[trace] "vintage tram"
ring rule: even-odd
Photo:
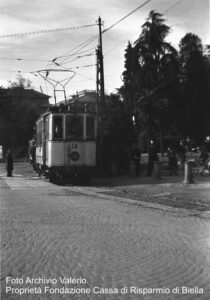
[[[96,140],[97,122],[96,113],[93,109],[89,109],[87,105],[78,105],[74,104],[70,105],[65,105],[61,105],[52,107],[46,112],[40,116],[36,123],[36,163],[35,161],[36,169],[39,173],[43,173],[48,176],[50,181],[56,183],[63,183],[66,179],[73,182],[77,180],[86,180],[91,177],[95,170],[96,166]]]

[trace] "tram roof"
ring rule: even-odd
[[[59,106],[55,105],[52,106],[48,108],[48,110],[39,117],[36,122],[40,119],[51,114],[96,114],[96,109],[95,105],[94,107],[88,104],[72,104],[68,105],[60,104]]]

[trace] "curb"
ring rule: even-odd
[[[133,200],[128,198],[117,197],[119,196],[106,195],[102,193],[93,192],[88,190],[84,188],[76,187],[71,187],[72,190],[91,196],[92,196],[103,199],[112,201],[116,201],[134,205],[144,206],[143,207],[156,209],[174,213],[182,214],[190,216],[196,216],[202,218],[209,218],[210,216],[210,211],[206,211],[204,212],[196,210],[187,209],[183,208],[179,208],[168,206],[163,205],[158,203],[151,203],[137,200]]]

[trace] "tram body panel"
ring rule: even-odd
[[[81,166],[86,165],[85,156],[85,143],[82,141],[73,141],[69,142],[66,142],[65,149],[65,165],[68,166]]]
[[[44,153],[43,149],[43,146],[36,146],[36,163],[40,165],[43,165],[44,164],[44,160],[43,151]]]
[[[68,167],[75,166],[95,166],[96,164],[96,143],[94,142],[81,142],[76,141],[68,142],[64,142],[48,141],[48,161],[47,165],[48,167],[59,166],[64,166]]]
[[[96,166],[96,142],[94,142],[88,141],[90,142],[86,142],[85,147],[86,148],[85,155],[86,164],[89,166]]]
[[[65,149],[64,144],[62,141],[48,141],[48,145],[47,158],[48,156],[47,163],[47,167],[59,166],[63,166],[64,164],[64,153]]]

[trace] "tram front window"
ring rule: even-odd
[[[66,139],[77,140],[83,139],[83,116],[67,116],[66,119]]]
[[[95,118],[93,117],[88,117],[87,115],[86,122],[86,139],[89,140],[94,140],[95,138]]]
[[[54,139],[63,139],[63,116],[54,116],[53,121],[53,135]]]

